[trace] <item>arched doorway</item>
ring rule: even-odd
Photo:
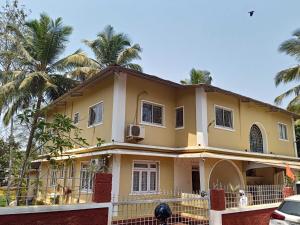
[[[209,179],[209,188],[213,188],[217,186],[231,186],[235,188],[238,187],[244,187],[244,183],[242,175],[239,169],[232,161],[228,160],[219,160],[213,167],[210,174]]]
[[[249,138],[250,151],[253,152],[260,153],[264,153],[266,150],[266,142],[265,133],[263,129],[263,127],[258,124],[253,124],[250,129]]]

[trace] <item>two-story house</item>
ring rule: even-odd
[[[90,145],[84,148],[76,146],[71,150],[66,151],[63,156],[56,159],[58,163],[65,166],[60,168],[68,169],[68,173],[61,172],[57,168],[53,168],[44,156],[40,158],[40,177],[47,178],[47,183],[55,187],[59,179],[67,175],[67,184],[72,189],[79,186],[77,196],[92,192],[92,173],[89,169],[91,162],[96,163],[94,159],[109,158],[109,169],[112,174],[113,184],[112,190],[113,195],[122,196],[158,193],[162,190],[179,190],[190,193],[194,191],[207,190],[215,185],[230,185],[243,187],[248,184],[280,184],[284,182],[284,174],[286,165],[295,170],[300,169],[300,162],[298,158],[295,141],[294,122],[300,116],[272,105],[216,87],[204,84],[192,85],[182,85],[150,75],[117,66],[111,66],[78,86],[52,103],[48,108],[47,120],[51,120],[52,116],[56,113],[64,114],[72,118],[74,122],[82,131],[82,135]],[[97,147],[97,137],[106,141],[103,145]],[[71,159],[72,164],[64,164]]]

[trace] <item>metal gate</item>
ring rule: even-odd
[[[174,224],[189,225],[209,225],[209,197],[202,197],[197,194],[180,193],[175,195],[167,195],[161,194],[155,195],[151,195],[140,197],[135,197],[131,196],[113,201],[112,224],[119,225],[157,225],[159,224],[154,215],[154,210],[157,205],[161,203],[167,203],[170,207],[172,212],[172,216],[168,220],[168,225]]]

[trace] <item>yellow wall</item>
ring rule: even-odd
[[[121,159],[120,183],[119,195],[124,197],[129,195],[131,193],[132,177],[132,169],[133,161],[136,160],[141,160],[158,161],[160,165],[159,172],[159,186],[161,191],[173,191],[174,179],[173,158],[161,158],[157,157],[141,156],[121,155]]]
[[[103,139],[107,142],[111,142],[111,131],[113,103],[113,76],[103,80],[99,83],[94,84],[94,86],[90,86],[87,90],[83,92],[83,96],[70,98],[66,106],[62,107],[58,107],[54,110],[50,111],[47,119],[51,120],[51,116],[54,113],[60,113],[68,116],[69,117],[73,118],[75,112],[79,112],[80,116],[80,121],[76,126],[82,130],[82,137],[86,139],[90,146],[98,144],[96,138],[98,137]],[[89,107],[102,101],[103,101],[103,124],[98,125],[94,127],[88,127]]]
[[[215,120],[215,114],[214,105],[224,106],[233,110],[234,120],[234,127],[232,131],[216,128],[214,127],[214,123],[208,128],[208,134],[209,146],[232,149],[241,150],[250,149],[249,138],[250,127],[255,123],[259,123],[265,128],[266,134],[268,154],[269,153],[291,156],[295,156],[294,149],[291,117],[285,114],[278,112],[270,112],[268,108],[260,106],[256,104],[248,102],[241,102],[235,97],[214,92],[210,92],[207,94],[208,114],[208,124]],[[288,137],[288,141],[279,140],[278,121],[287,124]]]
[[[178,147],[195,146],[197,145],[196,126],[196,116],[195,95],[195,89],[193,88],[189,88],[187,89],[181,89],[177,90],[176,95],[176,107],[184,106],[184,128],[182,129],[176,129],[175,136],[175,146]],[[174,115],[174,122],[175,120],[175,113]]]
[[[141,100],[150,101],[159,104],[164,105],[164,113],[163,126],[161,127],[153,126],[149,125],[145,125],[145,139],[140,143],[144,144],[164,146],[174,146],[175,140],[175,109],[176,105],[175,100],[175,89],[155,82],[139,78],[129,76],[127,77],[126,110],[126,115],[125,120],[126,125],[134,123],[135,119],[136,111],[137,110],[138,112],[137,119],[138,125],[141,121]],[[138,103],[138,109],[137,108],[137,96],[144,91],[148,93],[140,96]]]
[[[278,112],[271,112],[266,107],[249,102],[242,102],[236,97],[223,94],[216,92],[207,92],[207,107],[208,119],[207,124],[211,124],[208,129],[208,136],[209,146],[223,148],[239,150],[249,150],[249,132],[252,125],[258,122],[265,128],[267,140],[268,153],[281,154],[281,155],[294,156],[294,151],[291,119],[289,115]],[[195,91],[194,87],[186,88],[177,88],[156,82],[129,75],[127,76],[125,122],[125,126],[136,122],[141,124],[141,104],[142,100],[153,102],[164,106],[164,113],[163,126],[158,126],[144,125],[145,129],[145,139],[140,144],[174,147],[197,146],[196,133],[196,120]],[[69,98],[65,107],[57,107],[48,113],[51,121],[51,114],[57,112],[65,114],[73,117],[75,112],[80,112],[80,120],[78,127],[82,129],[82,135],[88,142],[91,146],[97,144],[96,138],[99,137],[103,139],[107,142],[111,142],[113,99],[113,75],[95,84],[83,93],[84,96]],[[234,130],[230,131],[222,129],[218,129],[214,127],[215,113],[214,108],[215,104],[233,109],[234,115]],[[100,101],[104,101],[104,109],[103,124],[88,129],[88,111],[90,106]],[[175,129],[175,109],[179,106],[184,106],[184,129]],[[287,124],[288,137],[288,141],[279,140],[278,121]],[[144,91],[148,94],[142,94],[138,100],[138,95]]]

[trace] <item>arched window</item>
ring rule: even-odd
[[[257,125],[253,124],[250,130],[250,151],[253,152],[263,153],[264,151],[263,142],[263,138],[262,133],[260,129]]]

